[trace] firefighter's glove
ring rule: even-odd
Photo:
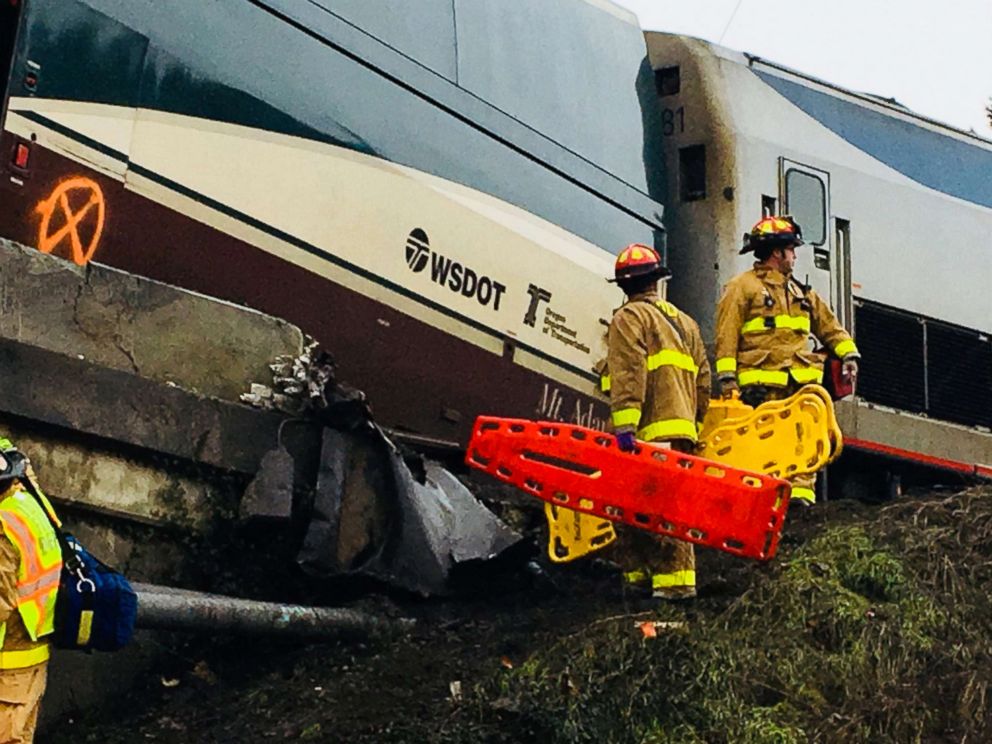
[[[630,452],[634,451],[636,444],[636,439],[634,431],[623,431],[616,434],[617,447],[624,452]]]
[[[841,369],[842,375],[845,379],[852,380],[856,379],[859,371],[858,358],[849,354],[842,361],[842,367]]]
[[[731,398],[734,392],[739,392],[739,387],[736,379],[736,375],[731,374],[729,375],[721,375],[718,379],[722,397],[727,398]]]

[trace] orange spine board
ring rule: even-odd
[[[741,557],[768,560],[775,555],[789,499],[790,487],[786,480],[726,466],[720,463],[640,441],[632,454],[618,450],[614,435],[571,424],[481,416],[476,420],[465,462],[543,501],[697,544],[709,546]]]

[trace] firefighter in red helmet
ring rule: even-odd
[[[852,337],[841,325],[827,303],[811,288],[799,282],[793,275],[796,248],[804,244],[801,228],[790,216],[762,218],[745,236],[741,254],[753,252],[756,260],[752,268],[732,279],[725,287],[717,308],[715,350],[715,367],[722,394],[729,395],[739,389],[742,400],[752,406],[790,396],[805,384],[823,382],[823,355],[810,349],[809,339],[811,334],[842,361],[844,375],[852,380],[857,376],[859,353]],[[793,481],[792,500],[807,506],[815,502],[814,477],[806,476]]]
[[[661,296],[658,283],[671,275],[655,249],[641,244],[630,244],[617,255],[614,279],[627,296],[626,302],[614,313],[607,335],[608,355],[600,387],[610,396],[612,424],[620,450],[633,451],[637,439],[660,444],[685,452],[694,451],[699,425],[707,409],[711,386],[710,369],[697,323]],[[694,597],[696,584],[693,546],[689,543],[649,534],[641,530],[627,528],[620,530],[616,548],[628,584],[650,584],[654,595],[666,599]]]

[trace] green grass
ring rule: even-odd
[[[870,512],[870,520],[828,526],[802,545],[782,551],[771,569],[751,571],[744,594],[716,613],[694,612],[689,633],[667,632],[648,640],[633,629],[630,618],[595,623],[477,687],[466,715],[489,731],[516,731],[520,741],[614,744],[671,744],[684,742],[774,744],[815,741],[875,742],[986,741],[992,736],[988,699],[992,654],[992,491],[971,490],[944,501],[908,502]],[[662,607],[655,619],[683,619],[683,609]]]

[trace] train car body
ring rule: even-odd
[[[863,356],[856,398],[840,403],[839,413],[848,447],[898,461],[962,473],[988,475],[992,459],[992,302],[992,142],[914,114],[894,101],[848,91],[769,62],[686,36],[646,33],[661,106],[666,181],[663,188],[669,255],[675,275],[670,291],[672,299],[695,315],[707,339],[712,339],[715,309],[722,284],[751,265],[752,257],[737,255],[743,234],[765,212],[793,214],[803,227],[807,246],[799,250],[796,275],[829,299],[843,323],[853,331]]]
[[[369,3],[358,0],[22,0],[2,5],[0,47],[6,91],[1,149],[0,234],[84,264],[92,260],[276,314],[304,328],[336,356],[340,378],[367,391],[380,423],[428,435],[458,440],[479,412],[551,418],[602,427],[607,411],[591,368],[602,353],[603,326],[623,297],[606,283],[617,247],[635,241],[662,245],[662,206],[650,196],[650,149],[658,140],[649,115],[656,106],[643,36],[634,16],[604,0],[520,0],[508,14],[502,0],[422,0],[414,14],[403,0]]]
[[[602,428],[608,416],[593,373],[609,317],[623,297],[606,281],[617,248],[636,240],[665,250],[675,273],[670,297],[697,319],[709,340],[721,285],[750,264],[737,253],[742,233],[765,211],[795,214],[808,238],[797,272],[831,301],[864,353],[858,396],[839,407],[850,448],[896,461],[972,475],[992,474],[992,301],[988,237],[992,232],[992,143],[913,114],[892,101],[846,91],[766,61],[683,36],[641,32],[634,16],[605,0],[516,0],[510,13],[504,0],[422,0],[414,14],[402,0],[367,3],[360,0],[10,0],[0,7],[0,79],[6,80],[0,148],[0,234],[83,264],[96,261],[276,314],[302,327],[337,356],[340,378],[366,390],[382,424],[448,440],[462,440],[477,413],[556,419]]]

